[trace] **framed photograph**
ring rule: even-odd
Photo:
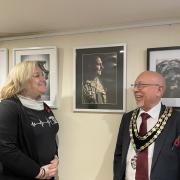
[[[74,84],[74,111],[99,112],[125,112],[126,100],[126,44],[113,44],[111,45],[87,47],[74,48],[74,74],[75,79]]]
[[[5,81],[7,77],[8,73],[8,63],[9,65],[8,60],[8,49],[4,48],[0,48],[0,86],[2,86],[2,85]]]
[[[161,73],[165,79],[166,83],[166,88],[162,101],[165,105],[170,106],[176,107],[180,107],[180,46],[176,46],[172,47],[168,47],[152,48],[148,48],[147,51],[147,66],[148,70],[155,71]]]
[[[57,101],[58,83],[58,71],[57,52],[57,48],[54,46],[50,46],[46,47],[39,47],[21,48],[17,48],[13,49],[13,58],[14,64],[16,64],[22,61],[31,60],[40,61],[44,64],[45,68],[49,71],[49,76],[47,80],[48,91],[42,96],[42,100],[46,102],[51,108],[57,108]]]

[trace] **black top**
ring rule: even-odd
[[[0,176],[0,179],[7,180],[11,177],[11,180],[17,179],[18,180],[28,180],[33,179],[40,172],[40,167],[44,165],[49,164],[54,157],[57,153],[56,135],[59,127],[57,121],[54,116],[50,108],[44,103],[44,110],[34,110],[23,106],[17,97],[13,97],[0,102],[0,160],[3,166],[3,170]]]

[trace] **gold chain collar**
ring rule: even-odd
[[[129,128],[131,141],[134,148],[136,152],[142,151],[143,150],[147,147],[151,145],[157,138],[161,133],[165,126],[167,122],[167,121],[172,114],[172,107],[166,107],[166,108],[161,116],[158,120],[158,121],[153,128],[149,131],[143,136],[142,137],[138,135],[137,124],[137,120],[136,122],[138,111],[140,109],[135,109],[132,114],[131,119],[130,125]],[[135,140],[140,142],[142,144],[138,149],[137,147],[137,143],[136,145]]]

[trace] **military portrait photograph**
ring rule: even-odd
[[[77,111],[111,112],[123,112],[125,107],[125,68],[126,64],[125,57],[125,45],[118,45],[114,46],[100,47],[82,48],[78,48],[74,50],[75,58],[75,89],[74,110]]]

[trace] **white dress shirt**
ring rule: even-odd
[[[135,177],[136,169],[133,169],[131,164],[131,160],[135,155],[136,157],[136,153],[133,147],[132,142],[130,142],[130,143],[127,155],[126,162],[126,167],[125,180],[135,180]],[[147,121],[147,131],[148,131],[154,127],[158,120],[160,111],[161,109],[161,100],[158,104],[148,111],[145,113],[147,113],[151,116]],[[150,180],[150,175],[152,160],[154,148],[154,143],[152,143],[148,148],[148,172],[149,178]],[[141,122],[142,122],[141,113],[146,112],[143,110],[141,108],[138,116],[137,119],[137,126],[138,130],[139,130]]]

